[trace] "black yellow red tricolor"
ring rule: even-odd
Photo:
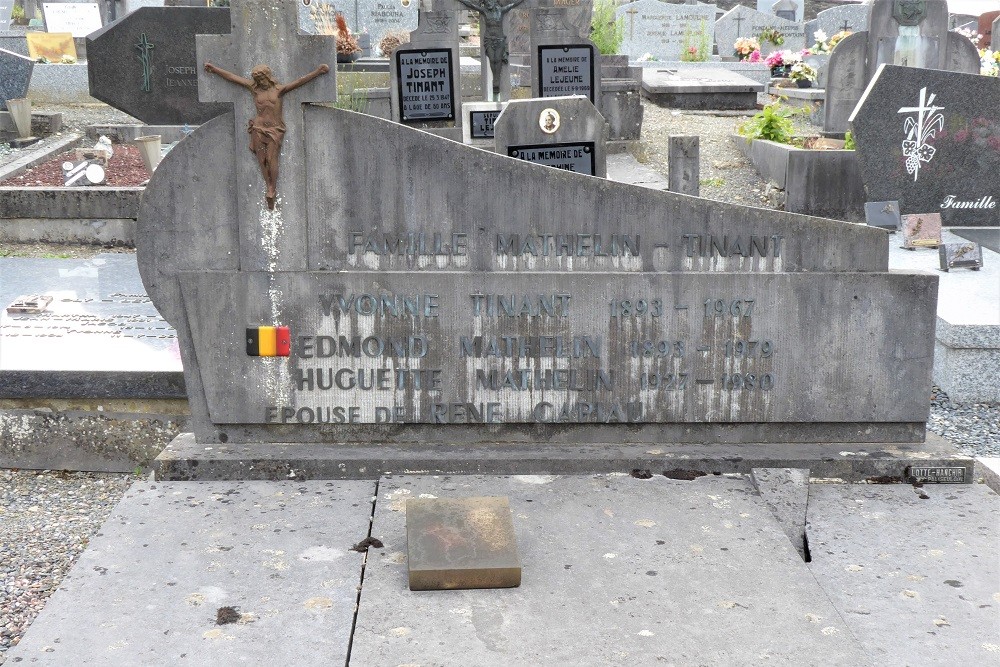
[[[247,327],[246,332],[246,348],[248,356],[257,356],[268,357],[279,356],[286,357],[290,355],[291,339],[289,326],[260,326],[258,327]]]

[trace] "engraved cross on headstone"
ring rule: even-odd
[[[746,19],[741,16],[737,16],[733,19],[737,26],[737,38],[741,37],[741,23]]]
[[[231,7],[231,35],[197,35],[197,52],[199,99],[204,102],[233,102],[236,155],[234,159],[237,210],[240,224],[240,269],[246,271],[273,271],[304,270],[308,268],[306,243],[307,223],[305,157],[305,131],[301,104],[311,102],[331,102],[336,100],[335,37],[326,35],[302,35],[298,29],[298,0],[233,0]],[[286,131],[281,147],[277,205],[273,211],[268,210],[264,200],[265,184],[257,159],[249,150],[248,122],[258,114],[253,97],[247,89],[203,70],[206,61],[247,79],[256,65],[268,65],[279,83],[286,84],[326,63],[331,67],[329,72],[288,93],[283,100],[283,117]]]
[[[633,8],[626,10],[626,13],[629,14],[629,37],[630,39],[634,38],[634,22],[635,14],[639,13],[639,11],[633,7]]]
[[[851,29],[847,19],[845,18],[843,26],[839,27],[841,31],[847,31]]]

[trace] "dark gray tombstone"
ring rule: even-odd
[[[535,97],[558,97],[582,95],[599,107],[601,103],[599,51],[590,40],[580,38],[576,26],[570,21],[571,13],[561,8],[539,8],[532,13],[531,36],[533,54],[532,67],[532,89]]]
[[[943,224],[955,226],[998,225],[1000,214],[1000,143],[990,128],[1000,127],[1000,79],[976,75],[883,65],[870,84],[850,122],[855,139],[866,192],[870,200],[898,200],[902,214],[940,212]]]
[[[140,270],[149,295],[178,333],[197,446],[223,444],[238,454],[245,443],[320,443],[331,448],[353,443],[390,448],[409,444],[513,445],[525,453],[557,443],[760,442],[909,442],[924,437],[935,328],[937,277],[887,272],[888,235],[867,227],[677,195],[533,165],[362,114],[307,103],[336,84],[331,76],[318,91],[306,86],[285,100],[286,134],[278,205],[272,213],[261,207],[259,166],[246,149],[246,124],[254,109],[244,90],[232,92],[237,112],[208,121],[164,157],[141,201],[136,235]],[[303,54],[303,39],[269,1],[234,2],[233,37],[199,38],[199,55],[244,72],[251,62],[271,61],[280,80],[309,71],[330,47]],[[246,330],[269,326],[289,328],[289,356],[248,355]],[[268,44],[246,39],[266,24]],[[531,115],[539,130],[549,122],[539,111]]]
[[[0,109],[6,109],[6,100],[25,98],[27,94],[34,65],[34,61],[27,57],[17,53],[0,49]]]
[[[941,270],[947,272],[954,268],[964,268],[979,271],[983,266],[982,246],[976,242],[967,241],[960,243],[942,243],[939,247],[939,261]]]
[[[894,232],[899,230],[901,226],[901,215],[898,201],[878,201],[876,202],[865,202],[865,210],[866,224],[870,226],[884,229]]]
[[[229,110],[229,104],[200,102],[198,95],[198,72],[200,68],[195,51],[195,35],[224,34],[230,31],[230,15],[228,9],[184,7],[147,7],[139,9],[87,37],[89,89],[92,96],[148,124],[200,124]]]
[[[590,176],[606,177],[605,120],[590,101],[582,96],[509,101],[495,123],[494,128],[496,152],[510,157]]]
[[[917,2],[905,2],[894,0],[874,0],[870,9],[868,31],[855,33],[838,44],[831,55],[828,73],[824,125],[825,132],[835,133],[846,132],[848,117],[880,65],[885,64],[979,74],[980,60],[976,47],[965,36],[948,31],[948,12],[946,0],[921,0]]]
[[[410,42],[393,51],[390,69],[390,97],[393,120],[421,129],[442,130],[457,139],[461,138],[462,117],[460,112],[461,102],[460,74],[458,56],[458,28],[456,12],[451,10],[421,12],[420,25],[410,36]]]

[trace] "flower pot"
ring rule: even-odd
[[[797,88],[811,88],[813,83],[812,81],[805,79],[800,79],[795,81]]]
[[[360,56],[360,52],[355,52],[350,54],[337,54],[337,63],[352,63],[356,61]]]
[[[791,67],[790,65],[780,65],[771,68],[771,76],[777,78],[788,78]]]
[[[135,142],[139,149],[142,158],[148,172],[152,175],[161,159],[162,147],[161,135],[149,135],[136,138]]]
[[[29,99],[25,98],[6,100],[7,109],[13,119],[16,129],[19,138],[27,138],[31,136],[31,103]]]

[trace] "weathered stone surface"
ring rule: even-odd
[[[841,31],[859,32],[868,30],[868,24],[869,4],[845,4],[822,11],[817,14],[815,20],[809,22],[811,30],[807,30],[806,46],[808,47],[815,43],[815,31],[822,30],[828,38]]]
[[[662,107],[690,109],[753,109],[757,102],[757,93],[764,91],[764,85],[734,72],[723,69],[684,69],[682,64],[676,69],[657,69],[647,68],[643,70],[642,95]]]
[[[13,52],[0,49],[0,109],[6,109],[6,100],[25,98],[27,94],[34,65],[34,60]]]
[[[993,77],[885,65],[872,81],[851,121],[867,195],[870,200],[898,200],[902,214],[940,212],[943,224],[957,226],[996,225],[1000,219],[1000,183],[995,175],[1000,172],[1000,145],[997,132],[1000,127],[1000,80]]]
[[[978,44],[979,48],[990,48],[993,42],[993,34],[994,26],[1000,19],[1000,10],[995,11],[982,14],[979,18],[978,27],[977,31],[981,36]]]
[[[29,633],[10,654],[11,660],[38,665],[92,664],[113,665],[166,664],[295,664],[323,662],[346,663],[364,556],[349,549],[368,534],[374,482],[281,481],[277,482],[171,483],[135,483],[32,625]],[[235,622],[219,625],[219,608],[235,607]]]
[[[633,61],[648,53],[663,61],[677,61],[689,46],[697,47],[705,58],[711,56],[717,7],[713,5],[678,5],[665,3],[660,0],[640,0],[617,7],[616,17],[625,19],[624,30],[624,39],[619,52],[629,55]]]
[[[495,124],[495,146],[499,154],[605,179],[607,175],[605,137],[605,120],[590,101],[584,97],[576,97],[517,100],[508,103]]]
[[[674,192],[687,195],[698,196],[700,187],[699,179],[700,169],[700,160],[699,139],[698,135],[690,136],[670,135],[668,143],[668,167],[669,189]]]
[[[764,54],[783,49],[797,51],[805,48],[805,24],[785,20],[769,13],[760,12],[742,5],[737,5],[717,20],[715,27],[715,34],[719,55],[732,55],[734,42],[740,37],[751,37],[759,40],[759,36],[765,29],[774,28],[780,31],[784,38],[784,43],[779,45],[761,43],[761,49]]]
[[[228,33],[230,29],[229,10],[191,7],[146,7],[131,13],[89,36],[87,41],[89,88],[92,96],[149,124],[200,124],[231,109],[229,104],[200,102],[198,98],[198,73],[201,65],[196,59],[195,36]]]
[[[14,0],[0,0],[0,32],[5,32],[9,29]]]
[[[998,16],[993,22],[991,41],[991,48],[995,51],[1000,50],[1000,16]]]
[[[901,224],[901,217],[898,201],[865,202],[865,211],[866,223],[870,226],[882,228],[891,231],[899,231]]]
[[[418,8],[421,3],[417,0],[359,0],[359,3],[345,3],[345,15],[349,17],[349,21],[352,31],[361,32],[364,28],[370,36],[373,51],[377,50],[380,41],[389,31],[401,31],[408,32],[416,29],[418,24]]]
[[[895,0],[874,0],[871,6],[868,32],[857,32],[838,44],[831,55],[828,78],[824,128],[828,132],[837,133],[846,131],[849,114],[882,63],[902,66],[978,74],[980,67],[979,53],[969,39],[948,30],[948,13],[946,0],[927,0],[914,6],[923,8],[922,19],[914,25],[901,25],[894,14]],[[905,22],[913,23],[917,18]]]
[[[810,471],[806,468],[755,468],[751,470],[750,480],[795,548],[804,561],[809,561],[806,538],[806,529]]]

